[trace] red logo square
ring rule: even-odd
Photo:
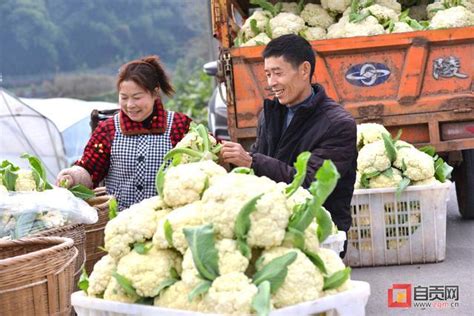
[[[412,293],[411,288],[411,284],[392,284],[392,288],[388,289],[388,307],[403,308],[411,308],[411,297]]]

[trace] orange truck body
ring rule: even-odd
[[[368,122],[382,123],[394,136],[402,128],[402,139],[419,146],[431,144],[440,152],[448,153],[474,148],[474,27],[465,27],[384,35],[312,41],[311,44],[316,54],[316,67],[313,81],[322,84],[329,96],[344,106],[359,123]],[[258,117],[264,98],[271,98],[263,69],[262,46],[233,48],[232,41],[236,30],[235,15],[240,14],[244,19],[248,15],[249,1],[239,0],[211,0],[214,36],[220,41],[223,78],[226,82],[228,110],[228,123],[231,139],[247,146],[255,140]]]

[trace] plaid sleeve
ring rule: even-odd
[[[98,185],[100,181],[104,179],[108,171],[110,163],[111,148],[113,139],[115,134],[115,129],[113,117],[100,123],[93,132],[85,148],[82,158],[74,164],[85,168],[90,174],[95,187]]]
[[[188,131],[189,129],[190,124],[192,120],[187,116],[183,113],[175,112],[171,129],[170,137],[171,141],[173,147],[175,147],[177,143],[181,140]]]

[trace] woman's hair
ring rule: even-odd
[[[150,55],[139,59],[133,60],[125,64],[120,68],[117,80],[117,90],[120,91],[120,84],[124,81],[133,81],[140,86],[152,93],[154,93],[155,88],[159,88],[165,94],[171,97],[175,92],[166,73],[165,72],[158,56],[154,55]]]

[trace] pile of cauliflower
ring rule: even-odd
[[[433,184],[443,182],[450,178],[453,168],[448,165],[441,157],[437,156],[433,147],[428,146],[418,149],[411,144],[404,141],[399,140],[400,134],[394,139],[383,125],[372,123],[366,123],[357,125],[357,144],[359,151],[357,162],[357,171],[355,188],[377,188],[394,187],[398,188],[400,192],[409,185],[416,185]]]
[[[439,29],[470,26],[474,25],[474,0],[436,0],[430,4],[426,4],[430,1],[420,1],[426,3],[411,7],[402,12],[402,5],[395,0],[339,0],[335,1],[321,0],[319,4],[315,3],[306,3],[302,0],[298,2],[286,2],[278,1],[275,5],[265,0],[250,0],[250,4],[259,5],[246,20],[240,29],[234,42],[235,47],[266,45],[270,40],[286,34],[295,34],[300,35],[309,41],[327,39],[360,36],[368,36],[391,33],[409,32],[430,29]]]
[[[239,168],[229,173],[209,158],[194,162],[172,164],[158,172],[156,182],[160,195],[143,201],[119,213],[105,228],[104,248],[107,253],[95,266],[90,276],[83,275],[79,285],[89,296],[127,303],[147,303],[162,307],[207,313],[228,314],[268,314],[271,310],[316,299],[350,289],[350,268],[346,267],[336,252],[320,247],[323,241],[337,230],[329,213],[321,206],[336,184],[339,174],[331,162],[327,160],[317,173],[315,181],[307,191],[301,187],[310,153],[302,153],[295,164],[296,173],[292,184],[277,183],[266,177],[255,177],[251,169]]]
[[[77,223],[77,217],[73,220],[68,217],[69,213],[60,211],[72,204],[67,203],[73,196],[66,192],[56,190],[51,194],[52,185],[47,182],[46,175],[46,171],[41,161],[36,157],[25,153],[21,157],[28,160],[30,165],[30,169],[23,169],[17,166],[8,160],[4,160],[0,166],[0,239],[17,239],[26,236],[38,233],[44,230],[55,228],[75,223]],[[50,207],[44,202],[51,198],[58,198],[58,200],[51,203],[61,204],[61,200],[65,202],[61,210],[52,206]],[[81,194],[86,193],[80,189],[76,193]],[[47,194],[43,194],[45,190],[49,190]]]

